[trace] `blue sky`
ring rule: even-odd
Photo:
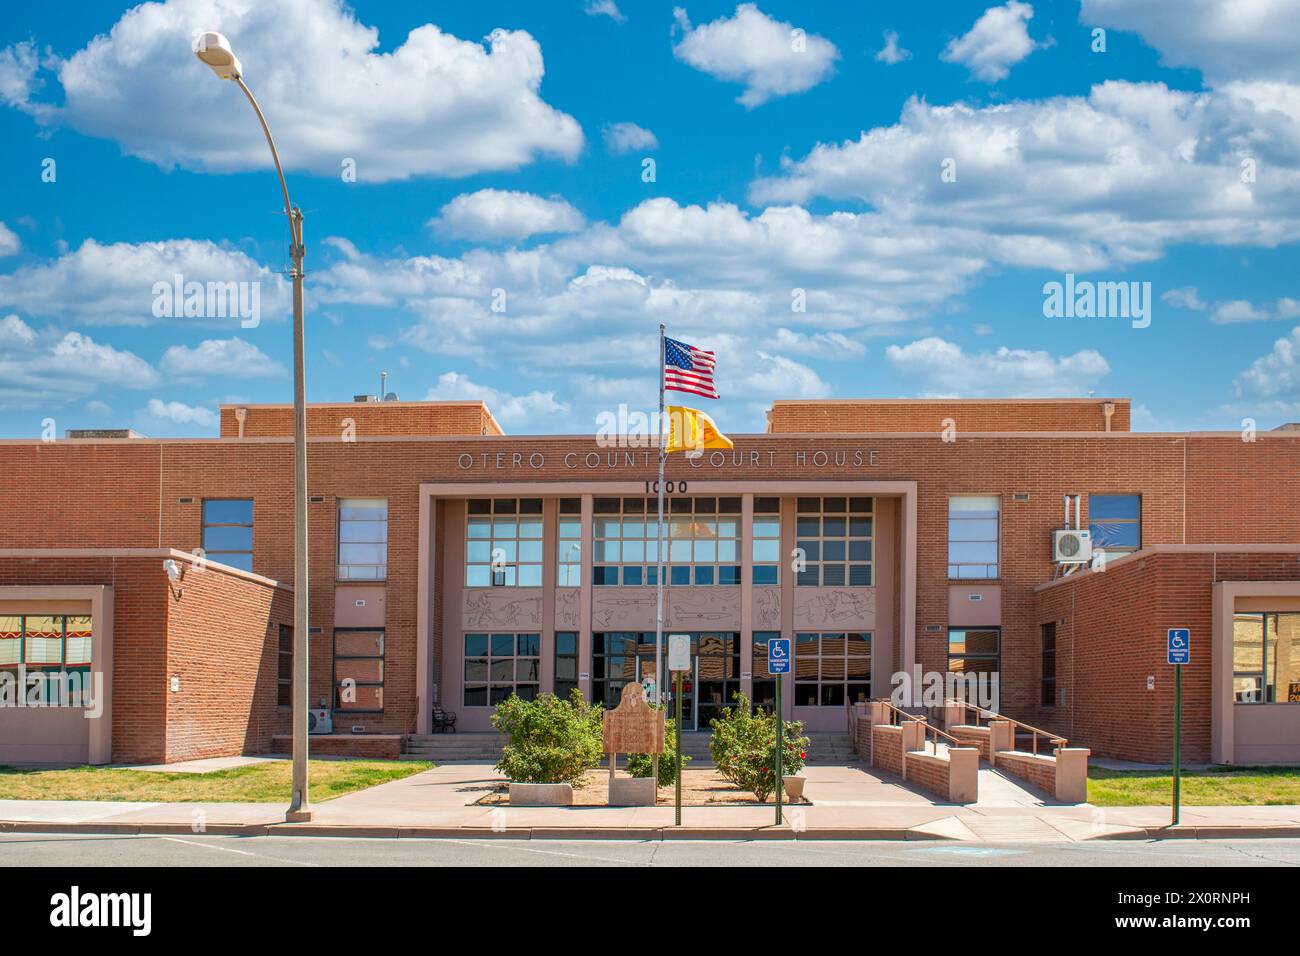
[[[381,368],[402,398],[485,398],[510,432],[591,431],[602,410],[655,403],[656,328],[718,352],[721,401],[707,404],[724,431],[761,431],[763,409],[776,397],[1130,395],[1138,429],[1237,429],[1248,416],[1265,428],[1300,418],[1300,56],[1300,11],[1285,0],[1253,3],[1247,15],[1226,0],[1130,0],[917,4],[647,2],[451,3],[171,0],[163,4],[29,4],[8,8],[0,41],[0,224],[0,435],[34,438],[50,418],[58,428],[128,426],[153,436],[213,434],[218,403],[290,400],[286,227],[264,141],[239,90],[209,73],[189,51],[194,29],[226,32],[277,136],[294,200],[306,211],[309,399],[323,402],[376,391]],[[1151,319],[1045,317],[1043,285],[1066,277],[1150,285]],[[156,282],[258,282],[260,318],[155,315]]]

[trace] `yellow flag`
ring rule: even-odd
[[[685,451],[689,457],[697,456],[707,449],[729,449],[734,447],[733,442],[720,432],[710,416],[700,410],[679,406],[667,406],[665,410],[669,424],[666,452]]]

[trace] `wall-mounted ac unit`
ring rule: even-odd
[[[1053,531],[1053,559],[1056,563],[1065,564],[1085,564],[1091,561],[1092,547],[1089,530],[1080,529],[1069,529]]]
[[[308,711],[309,721],[309,734],[332,734],[332,712],[328,709],[312,709]]]

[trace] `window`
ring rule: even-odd
[[[738,633],[692,633],[692,652],[696,657],[697,727],[709,727],[711,721],[721,717],[724,708],[734,703],[734,695],[740,691],[740,638]]]
[[[740,504],[739,497],[675,498],[665,500],[666,583],[673,585],[737,585],[741,582],[738,549]],[[654,586],[658,579],[658,527],[656,499],[632,498],[597,498],[594,502],[593,583],[597,585]]]
[[[510,499],[469,499],[466,532],[466,587],[540,587],[542,583],[543,536],[542,502],[540,498]]]
[[[770,713],[775,709],[776,678],[768,674],[767,664],[768,660],[768,640],[781,637],[780,631],[755,631],[752,636],[751,657],[752,692],[752,705],[756,708],[760,707]]]
[[[843,707],[847,701],[854,703],[868,701],[871,693],[871,633],[797,633],[795,639],[795,707],[833,706]]]
[[[653,660],[655,635],[630,632],[594,633],[592,637],[592,702],[598,704],[603,703],[607,709],[616,707],[620,701],[623,688],[626,684],[638,680],[637,669],[638,642],[647,640],[648,647],[642,649],[649,660]]]
[[[1051,707],[1056,705],[1056,622],[1041,624],[1042,647],[1041,652],[1041,681],[1040,702],[1042,706]]]
[[[1000,628],[981,628],[977,629],[948,629],[948,671],[953,674],[968,675],[973,674],[989,676],[998,673],[1000,669]]]
[[[209,499],[202,502],[202,547],[206,558],[233,567],[248,571],[252,571],[253,533],[253,503],[251,499]]]
[[[804,569],[797,572],[796,586],[868,586],[872,584],[873,534],[873,499],[869,497],[798,497],[797,503],[796,531],[798,548],[804,553]]]
[[[387,499],[340,499],[338,506],[338,580],[385,580],[387,556]]]
[[[559,513],[557,547],[556,587],[578,587],[581,583],[581,531],[580,498],[566,498],[559,501]]]
[[[1300,703],[1300,612],[1240,612],[1234,615],[1234,699],[1236,703]]]
[[[290,707],[292,703],[293,651],[293,628],[282,623],[279,627],[278,641],[277,692],[277,706],[284,707]]]
[[[996,496],[956,496],[949,499],[949,520],[948,575],[950,579],[990,579],[999,577],[999,528],[1000,498]]]
[[[336,628],[334,634],[334,682],[336,690],[335,708],[352,713],[383,712],[384,666],[384,633],[383,629]]]
[[[755,497],[753,508],[754,513],[751,528],[752,583],[758,585],[772,585],[779,584],[781,556],[780,535],[780,499],[776,497]]]
[[[1110,551],[1133,551],[1141,548],[1141,495],[1090,494],[1089,499],[1089,529],[1093,547]]]
[[[562,699],[567,699],[573,690],[578,688],[578,636],[576,632],[557,632],[555,636],[554,669],[554,694]]]
[[[17,681],[21,673],[50,675],[40,692],[43,700],[63,702],[59,691],[66,675],[81,675],[79,680],[88,681],[91,669],[92,639],[92,623],[89,615],[0,615],[0,671],[8,671]],[[69,690],[68,704],[81,706],[81,690]]]
[[[540,680],[540,635],[536,633],[471,633],[464,636],[464,686],[463,697],[465,706],[494,706],[506,700],[513,694],[530,701],[538,696]]]

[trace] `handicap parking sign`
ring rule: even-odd
[[[790,673],[790,638],[771,638],[768,642],[768,675],[777,675]]]
[[[1190,663],[1190,629],[1184,628],[1170,628],[1167,633],[1167,659],[1169,665],[1184,665]]]

